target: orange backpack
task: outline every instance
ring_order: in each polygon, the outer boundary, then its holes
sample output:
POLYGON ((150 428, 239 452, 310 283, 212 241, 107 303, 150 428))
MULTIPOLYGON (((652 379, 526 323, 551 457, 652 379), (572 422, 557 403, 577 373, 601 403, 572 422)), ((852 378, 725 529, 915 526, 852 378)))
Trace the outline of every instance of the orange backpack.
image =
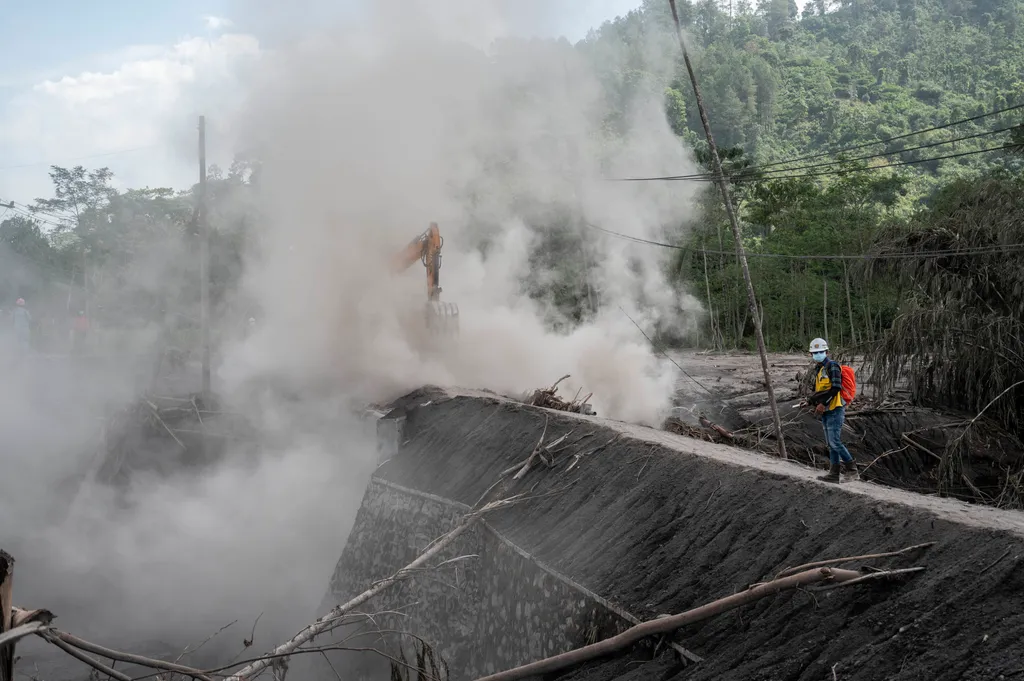
POLYGON ((855 399, 857 390, 856 377, 853 367, 846 365, 841 365, 842 379, 842 384, 840 393, 844 403, 848 405, 855 399))

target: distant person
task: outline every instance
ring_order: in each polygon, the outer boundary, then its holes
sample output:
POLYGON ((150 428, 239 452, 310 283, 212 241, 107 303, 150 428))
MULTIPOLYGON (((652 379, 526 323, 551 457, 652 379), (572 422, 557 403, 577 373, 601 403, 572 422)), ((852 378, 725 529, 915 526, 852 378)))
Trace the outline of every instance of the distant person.
POLYGON ((829 450, 830 466, 828 473, 819 479, 829 482, 840 483, 840 473, 846 474, 855 480, 858 475, 858 470, 852 456, 842 441, 842 430, 845 418, 845 404, 841 395, 842 385, 842 366, 830 357, 827 342, 821 338, 815 338, 810 344, 809 353, 818 366, 815 376, 814 393, 807 399, 807 406, 814 406, 815 414, 821 417, 826 441, 829 450))
POLYGON ((31 328, 32 318, 26 306, 25 300, 22 297, 16 300, 16 307, 12 314, 14 333, 18 348, 21 353, 28 353, 30 349, 31 328))
POLYGON ((73 320, 72 331, 72 350, 74 354, 80 354, 84 351, 87 336, 90 329, 90 322, 84 310, 80 310, 73 320))

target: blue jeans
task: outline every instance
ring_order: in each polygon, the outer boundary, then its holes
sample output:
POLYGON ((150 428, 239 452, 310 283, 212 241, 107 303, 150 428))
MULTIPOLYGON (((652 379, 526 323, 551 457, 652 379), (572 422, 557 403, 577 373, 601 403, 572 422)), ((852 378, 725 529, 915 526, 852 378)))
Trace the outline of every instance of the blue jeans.
POLYGON ((829 450, 830 463, 834 465, 843 462, 851 462, 853 458, 841 439, 842 428, 845 420, 845 407, 841 406, 829 411, 824 412, 821 417, 826 440, 829 450))

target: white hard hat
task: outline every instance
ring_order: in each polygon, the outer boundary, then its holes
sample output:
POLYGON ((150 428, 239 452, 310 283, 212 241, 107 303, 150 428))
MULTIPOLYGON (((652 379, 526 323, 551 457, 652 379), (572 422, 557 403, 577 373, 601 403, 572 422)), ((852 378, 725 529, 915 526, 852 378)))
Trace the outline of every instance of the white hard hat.
POLYGON ((828 349, 828 344, 824 339, 820 338, 816 338, 810 342, 809 351, 811 353, 827 351, 828 349))

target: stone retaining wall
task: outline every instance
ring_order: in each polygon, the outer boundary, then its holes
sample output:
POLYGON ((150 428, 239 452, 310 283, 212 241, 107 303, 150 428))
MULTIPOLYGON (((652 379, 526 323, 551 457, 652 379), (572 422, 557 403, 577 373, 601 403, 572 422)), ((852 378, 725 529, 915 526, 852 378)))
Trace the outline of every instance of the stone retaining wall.
MULTIPOLYGON (((368 612, 401 611, 407 615, 381 618, 378 626, 386 630, 407 630, 433 644, 454 672, 452 678, 473 678, 569 650, 616 635, 640 620, 548 567, 501 535, 487 521, 479 521, 440 556, 436 562, 452 561, 440 569, 427 571, 386 591, 362 609, 368 612)), ((347 545, 332 577, 323 609, 345 601, 365 590, 374 580, 387 577, 414 560, 430 543, 452 529, 470 508, 466 505, 375 478, 368 487, 347 545)))

